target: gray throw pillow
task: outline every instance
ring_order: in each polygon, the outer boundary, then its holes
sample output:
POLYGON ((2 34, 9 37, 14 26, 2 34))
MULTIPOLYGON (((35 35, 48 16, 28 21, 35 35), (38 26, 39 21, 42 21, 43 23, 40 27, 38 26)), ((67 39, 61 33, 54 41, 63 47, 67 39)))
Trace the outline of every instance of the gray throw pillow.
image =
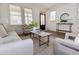
POLYGON ((2 24, 0 24, 0 37, 2 37, 2 38, 7 36, 8 34, 2 24))

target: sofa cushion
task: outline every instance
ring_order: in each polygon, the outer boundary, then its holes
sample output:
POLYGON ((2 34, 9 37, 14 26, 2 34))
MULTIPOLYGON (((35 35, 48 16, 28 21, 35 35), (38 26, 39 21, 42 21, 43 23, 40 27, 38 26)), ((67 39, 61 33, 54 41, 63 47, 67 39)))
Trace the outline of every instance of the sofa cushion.
POLYGON ((33 43, 32 39, 25 39, 27 40, 22 40, 10 43, 2 45, 1 47, 0 45, 0 55, 32 55, 33 53, 33 43))
POLYGON ((2 25, 8 34, 7 28, 7 25, 3 24, 2 25))
POLYGON ((19 36, 18 37, 17 33, 13 31, 14 32, 8 32, 8 36, 4 37, 5 38, 0 38, 0 45, 8 43, 11 43, 16 41, 21 40, 19 36))
POLYGON ((8 34, 2 24, 0 24, 0 37, 2 37, 2 38, 7 36, 8 34))

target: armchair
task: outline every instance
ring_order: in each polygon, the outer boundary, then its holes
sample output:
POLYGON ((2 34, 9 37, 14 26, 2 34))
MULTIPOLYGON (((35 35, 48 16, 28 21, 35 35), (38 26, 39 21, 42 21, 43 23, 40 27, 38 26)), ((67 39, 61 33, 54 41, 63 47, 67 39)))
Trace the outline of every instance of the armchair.
POLYGON ((66 33, 65 39, 57 38, 55 39, 53 43, 54 45, 54 54, 57 55, 79 55, 79 45, 76 45, 74 40, 71 40, 67 37, 71 35, 72 36, 76 36, 77 34, 70 33, 66 33))
POLYGON ((75 42, 71 40, 59 39, 61 38, 56 38, 56 40, 54 42, 54 54, 57 55, 79 55, 79 46, 74 43, 75 42))

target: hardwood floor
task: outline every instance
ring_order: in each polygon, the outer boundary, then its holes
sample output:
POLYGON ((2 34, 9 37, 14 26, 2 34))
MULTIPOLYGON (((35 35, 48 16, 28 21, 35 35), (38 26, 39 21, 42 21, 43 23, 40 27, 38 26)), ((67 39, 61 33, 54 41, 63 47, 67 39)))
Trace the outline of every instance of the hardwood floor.
POLYGON ((51 34, 55 37, 63 38, 64 40, 65 36, 65 33, 54 31, 47 30, 47 32, 53 33, 51 34))

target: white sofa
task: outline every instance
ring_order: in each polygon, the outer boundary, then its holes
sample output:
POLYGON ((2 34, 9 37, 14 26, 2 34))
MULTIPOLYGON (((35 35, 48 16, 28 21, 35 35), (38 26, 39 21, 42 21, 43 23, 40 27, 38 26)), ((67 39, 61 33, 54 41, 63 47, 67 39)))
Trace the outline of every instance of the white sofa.
MULTIPOLYGON (((67 33, 65 37, 65 39, 58 38, 57 37, 53 43, 54 45, 54 54, 57 55, 79 55, 79 45, 76 45, 74 41, 69 39, 68 38, 69 33, 67 33), (68 35, 67 36, 67 34, 68 34, 68 35)), ((76 36, 75 34, 71 36, 76 36)), ((71 35, 71 33, 69 34, 71 35)))
POLYGON ((33 41, 31 39, 21 40, 19 36, 18 36, 16 32, 9 32, 7 37, 3 38, 0 38, 0 55, 32 55, 33 53, 33 41))

